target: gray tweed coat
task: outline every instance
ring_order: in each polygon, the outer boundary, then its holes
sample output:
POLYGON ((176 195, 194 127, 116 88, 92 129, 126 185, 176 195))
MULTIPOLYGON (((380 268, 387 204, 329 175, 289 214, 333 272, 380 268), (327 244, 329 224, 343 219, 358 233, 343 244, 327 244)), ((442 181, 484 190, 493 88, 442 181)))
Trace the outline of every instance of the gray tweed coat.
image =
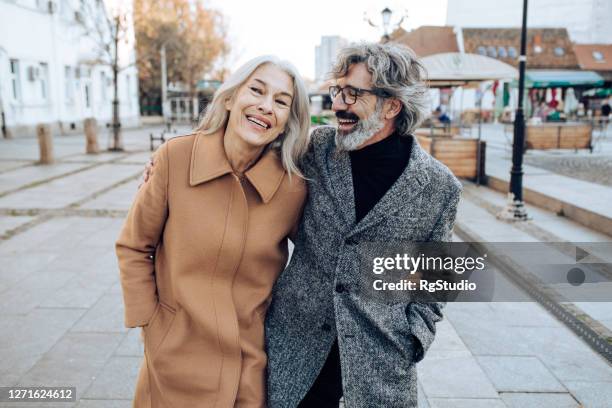
POLYGON ((435 335, 435 323, 441 320, 443 303, 384 304, 372 301, 355 290, 359 273, 357 245, 361 242, 394 240, 413 241, 449 241, 461 192, 461 186, 449 169, 426 153, 412 136, 413 146, 408 166, 390 190, 360 222, 356 223, 350 159, 347 153, 335 154, 335 128, 323 127, 314 130, 312 145, 304 163, 305 176, 309 178, 309 195, 295 241, 295 248, 289 264, 276 283, 266 321, 266 342, 268 354, 268 405, 272 408, 282 407, 295 408, 310 388, 323 366, 335 338, 339 343, 345 404, 349 407, 417 407, 417 381, 415 364, 423 358, 435 335))

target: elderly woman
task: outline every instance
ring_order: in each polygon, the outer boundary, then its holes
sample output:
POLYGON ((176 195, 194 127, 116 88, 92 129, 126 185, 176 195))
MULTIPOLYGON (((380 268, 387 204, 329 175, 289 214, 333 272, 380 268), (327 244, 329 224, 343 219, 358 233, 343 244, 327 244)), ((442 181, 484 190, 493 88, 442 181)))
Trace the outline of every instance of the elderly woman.
POLYGON ((273 284, 287 261, 287 238, 299 219, 307 190, 297 164, 308 146, 309 110, 306 90, 297 71, 289 64, 272 57, 259 57, 245 64, 219 88, 196 133, 167 141, 157 152, 149 181, 140 188, 116 244, 125 306, 126 327, 144 327, 145 356, 137 382, 134 407, 265 407, 265 381, 264 320, 273 284))

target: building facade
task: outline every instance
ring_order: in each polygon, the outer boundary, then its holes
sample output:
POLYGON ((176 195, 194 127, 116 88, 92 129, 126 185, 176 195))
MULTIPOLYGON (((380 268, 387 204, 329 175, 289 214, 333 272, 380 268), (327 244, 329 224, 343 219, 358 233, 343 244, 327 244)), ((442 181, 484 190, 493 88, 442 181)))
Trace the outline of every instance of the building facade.
MULTIPOLYGON (((96 62, 98 44, 94 33, 87 34, 83 22, 89 18, 100 19, 95 29, 103 27, 107 12, 104 2, 95 0, 0 0, 0 109, 4 137, 16 137, 34 135, 37 123, 49 124, 56 135, 82 130, 83 122, 86 118, 94 117, 102 127, 112 120, 113 74, 110 66, 96 62)), ((118 83, 121 122, 123 127, 139 125, 138 77, 135 65, 120 71, 118 83)), ((134 57, 133 39, 128 38, 127 49, 120 57, 120 66, 127 66, 134 57)))
POLYGON ((315 47, 315 81, 318 83, 324 82, 336 58, 338 51, 342 48, 348 45, 348 41, 340 36, 321 36, 321 44, 315 47))
MULTIPOLYGON (((572 41, 579 43, 609 43, 612 38, 612 1, 608 0, 528 0, 528 17, 527 22, 529 27, 566 27, 572 41)), ((522 0, 448 0, 447 17, 446 24, 450 26, 465 27, 520 27, 522 19, 522 0)))

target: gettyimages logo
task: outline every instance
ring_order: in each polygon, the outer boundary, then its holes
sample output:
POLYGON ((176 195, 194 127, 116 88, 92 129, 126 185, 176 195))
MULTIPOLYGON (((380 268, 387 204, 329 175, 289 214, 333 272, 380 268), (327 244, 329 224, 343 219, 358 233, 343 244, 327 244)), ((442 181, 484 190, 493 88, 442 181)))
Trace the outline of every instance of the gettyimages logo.
POLYGON ((612 302, 612 243, 546 243, 540 242, 518 243, 471 243, 467 242, 447 243, 387 243, 366 243, 360 245, 360 271, 355 284, 361 294, 381 302, 416 301, 422 302, 441 301, 483 302, 496 301, 533 301, 532 297, 523 290, 517 289, 516 279, 520 279, 520 288, 530 287, 542 291, 555 294, 555 298, 570 301, 612 302))

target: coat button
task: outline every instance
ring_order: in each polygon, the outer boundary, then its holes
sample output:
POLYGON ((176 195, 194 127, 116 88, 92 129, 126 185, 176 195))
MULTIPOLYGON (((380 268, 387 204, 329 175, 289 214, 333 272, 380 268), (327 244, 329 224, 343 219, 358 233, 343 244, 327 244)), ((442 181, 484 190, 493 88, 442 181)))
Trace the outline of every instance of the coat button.
POLYGON ((327 323, 324 323, 321 327, 322 330, 326 332, 332 331, 331 330, 331 325, 327 323))
POLYGON ((335 290, 337 293, 341 293, 345 291, 345 289, 344 285, 340 284, 337 284, 335 288, 335 290))

